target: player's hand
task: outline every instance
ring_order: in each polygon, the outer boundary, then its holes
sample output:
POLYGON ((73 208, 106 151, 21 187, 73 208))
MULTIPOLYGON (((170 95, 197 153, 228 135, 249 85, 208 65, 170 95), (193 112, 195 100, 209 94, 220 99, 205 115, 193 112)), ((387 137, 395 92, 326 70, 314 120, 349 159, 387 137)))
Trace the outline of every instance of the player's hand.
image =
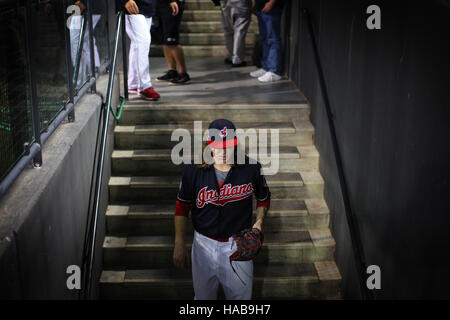
POLYGON ((173 259, 175 267, 182 269, 182 268, 186 268, 189 266, 190 262, 189 255, 187 250, 184 244, 177 244, 176 242, 174 249, 173 259))
POLYGON ((129 0, 125 5, 125 9, 127 10, 129 14, 139 14, 139 9, 137 5, 134 0, 129 0))
POLYGON ((177 3, 175 2, 171 2, 170 4, 172 11, 172 15, 175 16, 179 13, 179 8, 177 3))
POLYGON ((261 11, 267 14, 268 13, 270 13, 270 10, 271 12, 275 4, 275 1, 271 0, 267 2, 264 7, 261 11))
POLYGON ((86 9, 86 5, 82 2, 81 1, 77 1, 76 0, 75 5, 79 7, 81 11, 81 13, 86 9))
POLYGON ((258 219, 255 223, 252 228, 255 228, 261 231, 262 231, 262 220, 260 219, 258 219))

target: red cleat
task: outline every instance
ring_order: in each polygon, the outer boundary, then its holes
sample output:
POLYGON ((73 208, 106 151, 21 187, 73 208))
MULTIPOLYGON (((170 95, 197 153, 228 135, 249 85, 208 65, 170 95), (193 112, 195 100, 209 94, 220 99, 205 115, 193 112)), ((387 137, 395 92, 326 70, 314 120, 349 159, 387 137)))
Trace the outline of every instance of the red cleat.
POLYGON ((150 87, 144 90, 139 93, 142 98, 146 100, 157 100, 161 97, 160 96, 157 92, 154 91, 153 87, 150 87))

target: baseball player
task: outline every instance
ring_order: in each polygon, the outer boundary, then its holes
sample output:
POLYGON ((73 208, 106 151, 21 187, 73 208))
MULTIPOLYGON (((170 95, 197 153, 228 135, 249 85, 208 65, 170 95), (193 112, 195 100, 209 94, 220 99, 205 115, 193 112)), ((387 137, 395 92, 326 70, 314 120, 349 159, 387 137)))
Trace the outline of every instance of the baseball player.
POLYGON ((253 261, 234 261, 230 265, 230 257, 236 250, 232 235, 251 227, 262 231, 262 224, 270 204, 270 192, 263 175, 260 163, 251 164, 247 155, 244 164, 236 164, 238 140, 235 134, 235 126, 230 120, 219 119, 210 123, 208 131, 210 137, 203 151, 208 147, 212 154, 213 164, 202 163, 198 165, 190 164, 185 165, 177 198, 175 213, 175 244, 173 257, 174 263, 178 268, 188 267, 189 259, 184 241, 184 231, 189 212, 191 212, 194 230, 194 238, 191 251, 193 284, 196 300, 206 300, 217 299, 218 284, 221 284, 227 300, 247 300, 252 298, 253 261), (252 227, 253 196, 257 201, 257 220, 252 227))
POLYGON ((156 15, 157 0, 118 0, 118 8, 126 11, 126 32, 131 41, 130 45, 129 58, 128 91, 132 94, 139 94, 144 100, 158 100, 161 96, 153 90, 149 68, 149 56, 151 40, 150 28, 151 30, 152 17, 156 15))

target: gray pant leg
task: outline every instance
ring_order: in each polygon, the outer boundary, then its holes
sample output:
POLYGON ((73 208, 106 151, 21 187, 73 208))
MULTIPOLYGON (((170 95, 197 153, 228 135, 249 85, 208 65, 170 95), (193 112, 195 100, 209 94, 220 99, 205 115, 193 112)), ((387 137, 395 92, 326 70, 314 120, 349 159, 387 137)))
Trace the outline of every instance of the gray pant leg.
POLYGON ((250 8, 247 7, 245 11, 240 8, 232 8, 232 15, 234 18, 234 31, 233 52, 233 63, 237 64, 245 61, 245 41, 247 32, 251 21, 250 8), (248 15, 242 13, 244 12, 248 12, 248 15))
POLYGON ((222 24, 224 31, 225 41, 228 53, 228 57, 231 58, 232 62, 236 64, 240 63, 245 60, 245 39, 251 20, 251 11, 250 13, 251 4, 251 0, 221 0, 222 20, 222 24))
POLYGON ((222 18, 222 24, 224 32, 225 42, 228 54, 227 55, 228 58, 232 59, 233 55, 234 30, 233 26, 233 22, 231 14, 231 7, 227 6, 226 2, 222 2, 221 12, 222 18))

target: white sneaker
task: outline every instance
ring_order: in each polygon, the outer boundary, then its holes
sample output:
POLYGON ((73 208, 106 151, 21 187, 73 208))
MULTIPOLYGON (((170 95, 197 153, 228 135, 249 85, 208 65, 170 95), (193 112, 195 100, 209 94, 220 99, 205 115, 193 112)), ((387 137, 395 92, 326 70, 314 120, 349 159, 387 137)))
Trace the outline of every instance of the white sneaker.
POLYGON ((267 71, 265 71, 265 70, 261 68, 261 69, 251 72, 250 75, 251 77, 256 78, 263 76, 267 71))
POLYGON ((257 78, 261 82, 272 82, 281 80, 281 76, 278 75, 274 73, 270 72, 266 72, 265 74, 257 78))

